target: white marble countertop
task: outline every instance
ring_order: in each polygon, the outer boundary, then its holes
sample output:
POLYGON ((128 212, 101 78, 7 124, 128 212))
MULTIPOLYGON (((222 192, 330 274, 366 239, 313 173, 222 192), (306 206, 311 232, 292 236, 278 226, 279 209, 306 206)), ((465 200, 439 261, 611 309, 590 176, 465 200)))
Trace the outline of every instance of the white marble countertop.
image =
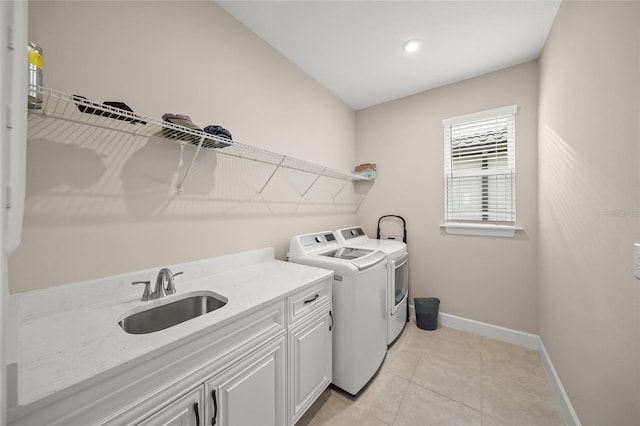
POLYGON ((196 332, 212 329, 234 321, 238 316, 331 276, 331 271, 275 260, 272 248, 190 263, 171 266, 174 272, 184 270, 184 274, 176 277, 176 294, 154 301, 141 301, 143 286, 131 286, 131 281, 139 279, 152 280, 152 286, 159 268, 90 282, 72 284, 56 288, 15 295, 10 303, 14 312, 18 311, 14 326, 18 341, 15 356, 18 366, 18 380, 17 403, 22 406, 41 400, 148 354, 176 344, 196 332), (194 291, 211 291, 228 299, 228 303, 220 309, 161 331, 142 335, 134 335, 124 332, 118 324, 125 314, 142 306, 149 307, 194 291))

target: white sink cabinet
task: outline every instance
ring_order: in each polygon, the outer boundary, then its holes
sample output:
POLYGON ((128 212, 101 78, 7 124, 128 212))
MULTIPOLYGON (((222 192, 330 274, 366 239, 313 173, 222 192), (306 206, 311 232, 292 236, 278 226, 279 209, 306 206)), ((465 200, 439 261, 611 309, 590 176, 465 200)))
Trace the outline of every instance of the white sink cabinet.
POLYGON ((203 355, 201 360, 188 356, 182 359, 174 359, 170 368, 182 365, 194 371, 183 379, 179 375, 167 383, 158 383, 154 392, 151 386, 145 391, 143 386, 123 390, 121 396, 142 395, 136 401, 104 421, 91 422, 91 424, 118 425, 170 425, 174 426, 197 425, 285 425, 286 391, 285 387, 286 369, 286 317, 284 300, 280 300, 220 330, 220 339, 206 336, 193 342, 203 355), (198 415, 195 414, 194 403, 198 403, 198 415), (214 391, 216 398, 215 405, 211 397, 214 391))
MULTIPOLYGON (((22 306, 25 333, 36 337, 67 329, 66 319, 94 331, 83 348, 96 354, 90 359, 76 354, 75 340, 84 339, 75 333, 66 340, 75 346, 65 346, 65 341, 55 340, 60 350, 46 352, 47 367, 38 371, 56 378, 70 380, 68 386, 22 405, 9 405, 9 426, 62 425, 170 425, 178 426, 293 425, 331 382, 331 352, 332 332, 331 271, 268 259, 274 252, 270 250, 251 255, 262 259, 259 264, 238 267, 237 272, 230 271, 181 283, 180 292, 211 291, 229 298, 229 303, 218 310, 159 332, 142 335, 128 335, 115 323, 116 313, 143 304, 136 295, 122 306, 106 303, 91 306, 86 317, 82 317, 83 309, 70 312, 68 307, 60 314, 29 320, 33 306, 43 312, 42 301, 53 296, 48 292, 43 299, 34 294, 25 295, 22 306), (97 364, 103 371, 86 376, 85 370, 97 364), (112 318, 113 324, 101 330, 102 318, 112 318), (105 356, 101 351, 110 349, 110 345, 119 348, 105 356), (70 376, 78 377, 86 377, 73 383, 70 376), (70 363, 69 357, 79 356, 78 361, 70 363)), ((41 387, 39 382, 23 381, 22 395, 26 398, 41 387)), ((21 370, 45 384, 50 382, 45 377, 33 375, 26 365, 21 370)), ((224 258, 213 265, 230 265, 235 258, 224 258)), ((130 288, 130 277, 123 280, 123 288, 130 288)), ((79 286, 67 288, 76 295, 79 286)), ((32 347, 30 342, 21 344, 26 350, 32 347)))

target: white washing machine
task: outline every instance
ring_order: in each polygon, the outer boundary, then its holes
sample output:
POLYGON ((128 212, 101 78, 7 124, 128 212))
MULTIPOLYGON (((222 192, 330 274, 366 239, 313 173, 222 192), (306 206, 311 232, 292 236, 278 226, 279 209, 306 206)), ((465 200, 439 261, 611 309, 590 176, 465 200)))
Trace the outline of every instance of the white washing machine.
POLYGON ((401 333, 406 324, 408 304, 408 254, 406 244, 401 241, 370 239, 361 227, 339 229, 334 233, 340 244, 344 247, 364 248, 383 251, 387 257, 387 303, 386 307, 387 321, 387 344, 391 344, 401 333))
POLYGON ((385 255, 382 251, 360 248, 349 248, 341 247, 332 231, 295 236, 291 240, 288 258, 292 262, 333 270, 334 274, 332 287, 334 324, 333 329, 333 384, 353 395, 357 394, 374 375, 384 360, 387 347, 387 321, 385 313, 387 276, 385 255))

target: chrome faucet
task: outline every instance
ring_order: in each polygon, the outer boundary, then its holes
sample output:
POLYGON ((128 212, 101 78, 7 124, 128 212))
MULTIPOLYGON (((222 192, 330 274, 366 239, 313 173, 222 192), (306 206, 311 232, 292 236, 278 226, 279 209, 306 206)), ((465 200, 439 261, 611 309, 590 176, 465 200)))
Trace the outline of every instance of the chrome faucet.
POLYGON ((163 297, 166 295, 173 294, 175 293, 174 277, 177 275, 183 274, 183 272, 172 273, 170 269, 166 268, 162 268, 159 272, 156 280, 155 289, 150 295, 150 299, 155 299, 163 297), (166 289, 164 284, 165 280, 167 283, 166 289))
POLYGON ((152 293, 150 290, 150 281, 138 281, 132 282, 132 285, 144 284, 145 288, 141 300, 146 301, 164 297, 165 295, 174 294, 176 291, 174 283, 174 277, 177 275, 183 274, 183 272, 172 273, 168 268, 162 268, 159 272, 156 281, 155 288, 152 293), (168 283, 165 289, 165 281, 168 283))

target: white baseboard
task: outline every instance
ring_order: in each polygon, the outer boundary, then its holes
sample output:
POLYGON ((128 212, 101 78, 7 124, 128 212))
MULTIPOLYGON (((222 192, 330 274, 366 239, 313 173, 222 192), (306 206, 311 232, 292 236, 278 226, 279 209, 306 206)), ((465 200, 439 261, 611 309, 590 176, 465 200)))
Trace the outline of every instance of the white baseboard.
POLYGON ((572 426, 581 426, 580 421, 569 399, 557 373, 542 341, 538 336, 540 346, 538 350, 542 359, 547 375, 554 390, 556 397, 560 404, 567 425, 572 426))
MULTIPOLYGON (((572 405, 541 339, 540 336, 511 329, 444 313, 439 313, 438 321, 441 325, 497 340, 502 341, 538 351, 542 361, 548 378, 554 390, 556 398, 560 405, 566 422, 568 426, 581 426, 581 423, 572 405)), ((415 309, 413 305, 409 305, 410 313, 415 319, 415 309)))
POLYGON ((507 342, 512 344, 530 349, 538 350, 540 338, 536 335, 502 327, 453 315, 444 313, 439 313, 439 322, 444 326, 457 329, 501 341, 507 342))

